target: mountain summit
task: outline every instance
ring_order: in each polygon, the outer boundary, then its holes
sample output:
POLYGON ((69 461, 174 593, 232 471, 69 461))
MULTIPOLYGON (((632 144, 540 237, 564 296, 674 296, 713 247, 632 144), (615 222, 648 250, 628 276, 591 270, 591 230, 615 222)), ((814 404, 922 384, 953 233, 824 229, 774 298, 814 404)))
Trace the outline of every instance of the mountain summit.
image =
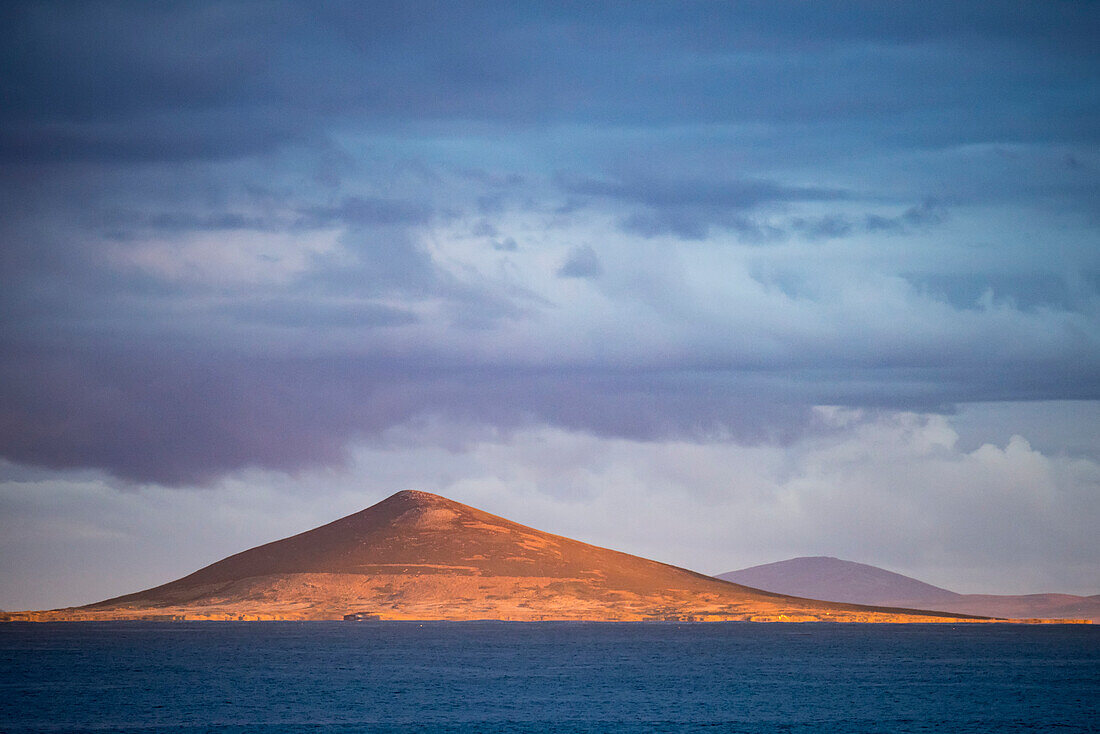
POLYGON ((241 552, 162 586, 78 608, 2 615, 9 619, 338 619, 351 615, 389 619, 641 620, 648 619, 855 621, 949 621, 958 615, 812 601, 748 588, 676 567, 539 531, 430 493, 404 490, 369 508, 304 533, 241 552))

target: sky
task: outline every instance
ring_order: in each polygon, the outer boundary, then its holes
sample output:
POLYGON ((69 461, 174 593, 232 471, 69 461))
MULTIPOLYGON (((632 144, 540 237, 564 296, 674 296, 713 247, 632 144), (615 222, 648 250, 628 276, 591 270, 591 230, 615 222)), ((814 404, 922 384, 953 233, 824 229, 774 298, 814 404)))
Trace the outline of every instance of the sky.
POLYGON ((175 579, 227 555, 353 513, 405 488, 435 492, 541 529, 713 574, 806 554, 877 564, 962 593, 1100 592, 1100 140, 1100 5, 1095 2, 860 2, 432 3, 402 2, 11 2, 0 8, 0 609, 28 609, 87 603, 175 579))

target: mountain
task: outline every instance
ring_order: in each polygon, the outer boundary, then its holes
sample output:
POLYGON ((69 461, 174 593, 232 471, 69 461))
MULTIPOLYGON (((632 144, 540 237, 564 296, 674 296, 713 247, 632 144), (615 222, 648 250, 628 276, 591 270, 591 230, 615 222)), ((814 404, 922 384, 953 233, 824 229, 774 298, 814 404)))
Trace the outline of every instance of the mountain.
POLYGON ((957 600, 959 594, 875 566, 829 557, 801 557, 720 574, 717 578, 779 593, 860 604, 874 604, 883 599, 907 599, 916 600, 923 604, 937 604, 957 600))
POLYGON ((1100 622, 1100 595, 1087 597, 1063 594, 999 595, 961 594, 874 566, 830 557, 801 557, 720 574, 717 578, 783 594, 857 604, 925 609, 981 616, 1024 618, 1082 618, 1100 622))
POLYGON ((171 583, 82 607, 39 612, 6 613, 0 619, 55 620, 164 619, 342 619, 346 614, 385 619, 544 619, 611 620, 674 619, 782 621, 907 622, 962 621, 960 615, 812 601, 759 590, 530 528, 433 494, 408 491, 398 493, 369 508, 301 534, 238 553, 171 583))
POLYGON ((315 529, 233 555, 171 583, 83 607, 39 612, 7 613, 0 618, 46 620, 81 619, 339 619, 357 613, 389 619, 559 619, 620 620, 684 618, 715 619, 879 621, 947 621, 958 615, 928 614, 797 599, 741 586, 683 569, 536 530, 426 492, 405 491, 359 512, 315 529))

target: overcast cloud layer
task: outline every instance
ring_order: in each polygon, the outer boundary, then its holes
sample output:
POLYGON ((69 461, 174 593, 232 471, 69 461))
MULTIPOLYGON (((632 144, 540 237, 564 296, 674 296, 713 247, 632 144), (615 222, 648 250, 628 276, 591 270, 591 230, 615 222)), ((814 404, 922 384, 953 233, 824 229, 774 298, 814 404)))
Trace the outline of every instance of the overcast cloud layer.
MULTIPOLYGON (((361 450, 383 450, 388 432, 431 423, 434 445, 463 455, 486 430, 504 442, 533 432, 661 450, 662 445, 787 452, 836 432, 819 405, 936 421, 968 405, 1043 405, 1017 433, 1048 461, 1098 460, 1097 446, 1074 437, 1100 435, 1095 410, 1065 410, 1100 398, 1100 9, 1088 2, 462 4, 458 3, 8 3, 0 13, 0 450, 12 482, 24 468, 91 472, 107 486, 216 487, 240 473, 351 471, 361 450)), ((1074 512, 1096 510, 1096 477, 1085 470, 1073 478, 1074 512)), ((864 476, 867 493, 886 491, 859 468, 832 478, 838 486, 864 476)), ((1040 552, 1045 564, 1082 563, 1079 550, 1040 552)), ((1007 453, 1024 446, 975 431, 970 452, 989 441, 1007 453)), ((780 492, 772 479, 751 491, 780 492)))

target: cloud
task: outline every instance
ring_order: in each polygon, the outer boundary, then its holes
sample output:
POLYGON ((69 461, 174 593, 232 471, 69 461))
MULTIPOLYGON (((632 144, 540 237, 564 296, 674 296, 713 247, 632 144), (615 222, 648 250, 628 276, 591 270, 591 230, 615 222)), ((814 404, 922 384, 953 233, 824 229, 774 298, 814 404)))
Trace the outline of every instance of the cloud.
POLYGON ((337 223, 355 227, 412 224, 423 224, 427 222, 432 211, 424 202, 406 201, 372 197, 352 196, 344 199, 337 207, 307 207, 300 210, 302 217, 302 224, 313 227, 321 227, 330 226, 337 223))
POLYGON ((396 130, 424 121, 483 122, 512 126, 574 121, 611 126, 697 124, 823 126, 842 150, 849 141, 864 146, 903 140, 942 145, 979 140, 1096 140, 1091 40, 1099 29, 1086 3, 1022 10, 1016 2, 990 3, 979 10, 942 4, 884 10, 863 2, 841 3, 826 11, 795 2, 759 6, 572 9, 534 3, 505 10, 429 3, 374 3, 368 12, 349 3, 306 4, 282 1, 274 11, 249 1, 226 8, 117 2, 84 4, 58 9, 22 4, 7 11, 1 40, 4 97, 0 150, 7 161, 88 160, 108 161, 219 160, 270 153, 294 145, 315 145, 357 120, 396 130), (1030 99, 1048 115, 1019 114, 1020 99, 1030 99), (927 84, 929 78, 950 79, 951 83, 927 84))
POLYGON ((932 274, 915 274, 907 276, 915 287, 937 298, 941 298, 960 309, 978 309, 985 308, 994 303, 1009 303, 1015 308, 1026 311, 1034 311, 1042 308, 1066 311, 1089 307, 1080 300, 1084 294, 1077 293, 1064 278, 1052 273, 1035 272, 1024 274, 978 273, 932 274))
POLYGON ((486 361, 475 358, 486 337, 475 334, 464 339, 473 349, 459 351, 447 344, 431 345, 432 330, 421 318, 372 306, 325 311, 319 304, 301 314, 281 302, 250 309, 236 308, 215 320, 227 345, 234 334, 255 343, 265 334, 285 351, 308 349, 309 356, 253 355, 218 344, 199 350, 180 346, 167 350, 156 341, 112 346, 86 341, 63 349, 10 343, 0 367, 4 388, 0 395, 0 443, 8 460, 57 468, 99 467, 133 481, 172 484, 208 483, 224 473, 252 466, 294 471, 311 466, 344 464, 346 446, 355 438, 376 439, 393 426, 435 415, 472 426, 496 426, 503 430, 545 424, 605 436, 657 442, 671 438, 705 440, 726 437, 751 445, 784 444, 819 431, 808 406, 825 399, 850 404, 941 408, 957 400, 998 399, 1005 396, 1093 398, 1099 388, 1092 362, 1066 368, 1046 357, 1014 362, 1012 368, 991 373, 984 358, 967 365, 955 349, 946 348, 939 365, 876 367, 881 347, 861 358, 855 354, 758 357, 754 365, 685 365, 682 358, 661 357, 647 365, 637 364, 607 337, 602 347, 617 364, 592 365, 589 353, 554 358, 543 368, 520 363, 543 358, 537 347, 511 348, 522 359, 486 361), (423 342, 406 354, 401 346, 423 342))
POLYGON ((366 301, 323 300, 314 298, 306 299, 288 299, 260 298, 253 301, 238 303, 223 307, 221 311, 232 319, 244 324, 257 324, 308 329, 339 327, 356 328, 367 328, 405 326, 417 323, 420 319, 415 313, 366 301))
MULTIPOLYGON (((952 418, 922 414, 818 408, 814 415, 825 430, 782 447, 721 440, 643 442, 547 428, 524 428, 505 434, 437 421, 417 422, 390 429, 382 441, 354 446, 344 468, 287 473, 249 470, 221 477, 209 491, 180 492, 149 484, 123 491, 102 476, 32 472, 0 463, 0 551, 14 570, 0 578, 0 606, 11 610, 86 603, 162 583, 240 550, 308 529, 361 509, 405 488, 432 491, 541 529, 712 574, 800 555, 830 555, 880 565, 957 591, 975 593, 1096 592, 1094 527, 1100 519, 1094 497, 1100 486, 1098 457, 1075 457, 1037 450, 1022 435, 961 447, 952 418), (58 581, 49 587, 30 582, 45 577, 58 581)), ((1035 408, 1057 423, 1066 405, 1035 408)))
POLYGON ((623 231, 645 237, 670 234, 689 240, 706 239, 712 225, 732 230, 748 241, 759 242, 780 237, 781 233, 776 228, 753 221, 747 214, 764 206, 791 202, 846 200, 851 195, 843 190, 814 187, 786 186, 771 181, 753 180, 705 179, 683 180, 641 177, 632 177, 624 181, 561 177, 562 187, 571 195, 596 196, 619 202, 642 205, 645 209, 626 216, 619 225, 623 231))
POLYGON ((603 269, 595 250, 586 244, 572 248, 567 258, 557 272, 558 277, 565 278, 596 278, 603 274, 603 269))
POLYGON ((293 126, 249 113, 215 114, 197 114, 184 121, 169 115, 129 120, 125 122, 105 121, 92 124, 76 122, 8 123, 0 130, 0 163, 13 164, 83 162, 119 163, 127 164, 158 161, 215 160, 236 158, 270 152, 284 146, 303 141, 303 133, 293 126))
POLYGON ((261 217, 234 212, 201 213, 180 211, 142 212, 127 212, 116 210, 103 212, 100 218, 103 231, 111 236, 122 238, 132 237, 131 231, 136 229, 166 233, 173 232, 244 230, 273 231, 286 225, 276 221, 268 221, 261 217))
POLYGON ((471 235, 482 237, 496 237, 498 233, 497 229, 491 222, 483 219, 474 224, 474 225, 471 229, 471 235))
POLYGON ((668 208, 698 206, 734 210, 749 210, 762 204, 782 201, 831 201, 847 198, 848 194, 841 190, 812 187, 785 186, 770 181, 748 180, 679 180, 635 179, 627 181, 605 181, 583 178, 578 180, 565 180, 564 187, 569 193, 600 196, 639 203, 656 208, 668 208))
MULTIPOLYGON (((514 432, 505 439, 481 437, 459 452, 436 449, 422 439, 431 427, 392 432, 390 450, 413 452, 429 470, 423 487, 554 532, 711 573, 802 555, 832 555, 884 566, 966 593, 1030 593, 1043 589, 1095 594, 1095 550, 1090 533, 1099 509, 1092 499, 1100 483, 1100 464, 1095 456, 1074 458, 1038 451, 1021 435, 1010 435, 1004 443, 962 448, 951 417, 905 412, 847 410, 818 406, 813 413, 823 430, 781 446, 744 444, 727 440, 642 442, 619 438, 596 438, 582 432, 539 429, 514 432)), ((383 452, 363 446, 355 458, 364 467, 386 460, 383 452)), ((1064 408, 1047 404, 1045 411, 1053 418, 1064 408)))
POLYGON ((808 239, 830 239, 848 236, 854 230, 852 225, 846 218, 835 216, 826 216, 821 218, 809 219, 797 218, 791 222, 791 226, 805 235, 808 239))
POLYGON ((709 232, 709 227, 706 222, 695 216, 674 212, 664 212, 660 214, 645 214, 637 213, 624 218, 619 225, 621 230, 627 233, 649 238, 664 234, 672 234, 684 240, 702 240, 706 238, 709 232))
POLYGON ((253 466, 291 470, 346 461, 346 447, 410 420, 435 416, 503 430, 535 425, 648 441, 725 436, 750 444, 786 444, 818 431, 810 407, 822 403, 949 412, 968 400, 1098 399, 1097 112, 1093 14, 1075 4, 882 7, 866 3, 714 6, 478 7, 410 3, 245 4, 94 3, 51 8, 24 4, 0 10, 0 273, 0 456, 46 467, 95 467, 137 481, 189 484, 253 466))
POLYGON ((934 198, 927 198, 919 204, 913 206, 894 216, 886 216, 879 214, 864 214, 861 223, 853 221, 850 216, 838 214, 807 217, 793 217, 788 223, 789 228, 809 240, 827 240, 853 236, 864 232, 875 234, 910 234, 932 226, 942 224, 947 217, 947 209, 934 198))
POLYGON ((946 216, 946 210, 936 199, 928 198, 919 204, 909 208, 900 215, 893 217, 886 217, 872 214, 866 215, 865 226, 868 231, 903 232, 911 229, 939 224, 943 222, 946 216))
MULTIPOLYGON (((809 406, 824 403, 940 411, 974 400, 1095 399, 1097 395, 1096 283, 1071 276, 1092 269, 1088 248, 1067 248, 1048 265, 1067 275, 1037 273, 1031 233, 1008 218, 996 223, 963 209, 936 229, 933 249, 922 227, 900 240, 862 231, 805 246, 792 239, 770 248, 740 248, 706 240, 667 243, 623 235, 617 209, 593 203, 562 218, 543 207, 506 209, 499 228, 524 239, 506 258, 469 232, 480 219, 469 182, 406 180, 402 167, 359 185, 388 195, 297 189, 278 195, 256 192, 252 170, 234 168, 211 186, 207 176, 103 174, 8 185, 3 224, 12 245, 2 252, 7 280, 0 332, 0 450, 10 461, 55 468, 96 467, 133 481, 189 485, 253 466, 294 471, 344 463, 350 442, 376 439, 393 426, 432 416, 505 430, 538 425, 644 441, 733 439, 748 444, 786 444, 817 431, 809 406), (969 247, 970 226, 1010 244, 984 251, 969 247), (570 248, 562 242, 600 242, 570 248), (578 292, 575 278, 592 283, 578 292)), ((805 202, 807 206, 863 208, 854 202, 805 202)), ((540 185, 557 190, 550 175, 540 185)))

